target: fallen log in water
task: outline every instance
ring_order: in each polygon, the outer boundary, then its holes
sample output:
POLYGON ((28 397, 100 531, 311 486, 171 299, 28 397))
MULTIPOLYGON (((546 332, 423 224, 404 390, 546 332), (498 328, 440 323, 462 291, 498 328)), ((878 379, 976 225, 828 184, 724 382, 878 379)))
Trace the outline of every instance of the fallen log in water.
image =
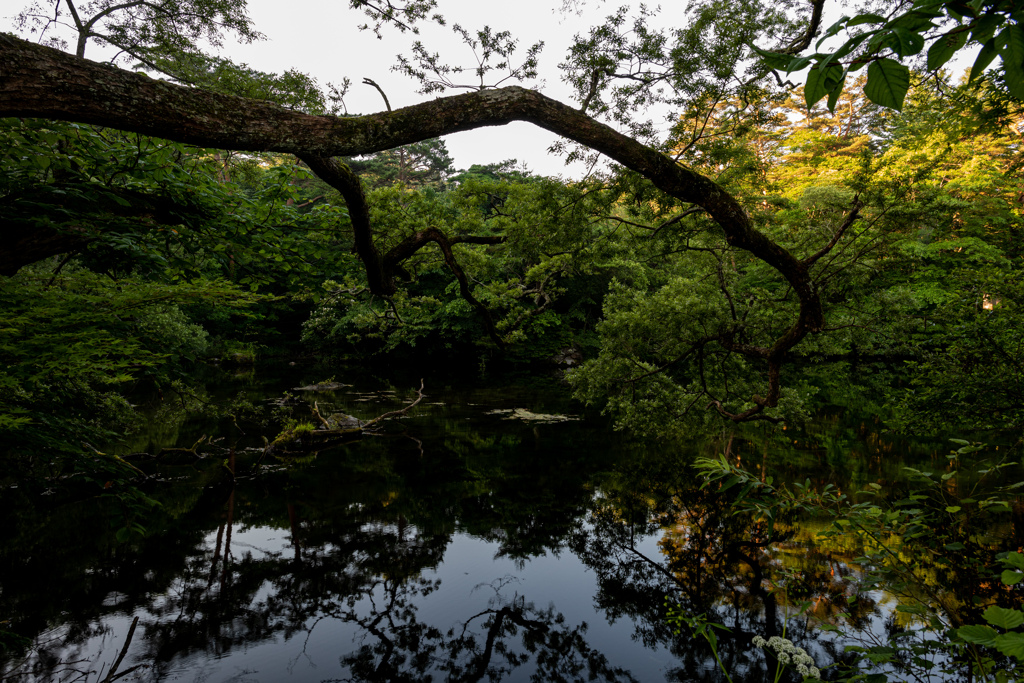
POLYGON ((422 379, 416 400, 401 410, 389 412, 365 422, 344 413, 334 413, 324 417, 320 412, 318 403, 314 402, 311 414, 320 424, 301 423, 285 430, 272 442, 265 439, 266 447, 262 457, 272 454, 284 455, 305 454, 330 448, 358 439, 366 431, 387 420, 404 416, 422 400, 424 384, 422 379))

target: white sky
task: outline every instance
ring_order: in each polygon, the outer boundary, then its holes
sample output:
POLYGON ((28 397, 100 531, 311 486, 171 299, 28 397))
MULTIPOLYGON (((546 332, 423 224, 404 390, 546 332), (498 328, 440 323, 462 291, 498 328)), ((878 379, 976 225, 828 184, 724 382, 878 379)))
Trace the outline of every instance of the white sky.
MULTIPOLYGON (((353 84, 345 101, 351 113, 366 113, 384 110, 383 100, 374 88, 361 82, 366 76, 379 84, 385 91, 393 108, 414 104, 428 97, 417 93, 418 83, 391 70, 400 51, 406 53, 416 38, 435 50, 447 48, 442 54, 450 64, 473 66, 473 55, 448 28, 424 25, 420 37, 388 27, 382 30, 383 40, 378 40, 371 31, 358 31, 358 26, 366 21, 365 15, 347 8, 348 2, 315 0, 284 2, 280 0, 249 0, 250 14, 257 28, 267 35, 268 41, 230 48, 229 55, 263 71, 280 70, 287 65, 314 76, 322 84, 350 78, 353 84), (310 11, 295 11, 309 5, 310 11)), ((544 94, 568 102, 570 91, 561 81, 556 67, 565 55, 574 35, 589 30, 587 19, 559 12, 560 0, 516 0, 512 3, 483 0, 441 0, 439 10, 449 21, 472 31, 488 25, 497 30, 508 30, 519 39, 519 52, 523 54, 529 46, 542 39, 546 44, 541 54, 541 84, 544 94)), ((535 172, 550 175, 579 175, 582 168, 566 168, 561 160, 546 153, 556 136, 530 124, 516 123, 501 127, 483 129, 447 136, 445 140, 458 168, 466 168, 475 163, 492 163, 515 157, 535 172)), ((600 2, 592 2, 588 18, 600 19, 618 5, 600 2)))

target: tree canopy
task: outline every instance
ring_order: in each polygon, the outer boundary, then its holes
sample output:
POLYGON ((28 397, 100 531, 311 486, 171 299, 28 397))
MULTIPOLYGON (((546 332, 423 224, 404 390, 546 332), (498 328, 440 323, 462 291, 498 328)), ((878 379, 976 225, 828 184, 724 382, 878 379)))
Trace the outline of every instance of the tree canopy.
MULTIPOLYGON (((578 107, 561 103, 533 89, 503 83, 534 77, 540 47, 531 47, 516 67, 516 40, 506 32, 454 30, 477 53, 476 82, 456 81, 463 68, 442 64, 421 42, 397 67, 443 97, 391 111, 362 115, 327 114, 327 100, 298 74, 278 78, 208 57, 164 40, 159 16, 143 27, 132 6, 88 5, 72 24, 80 38, 78 55, 0 35, 5 78, 0 86, 0 115, 54 119, 160 138, 229 155, 283 154, 314 174, 311 180, 284 180, 293 188, 322 183, 301 205, 329 226, 327 192, 341 198, 335 225, 351 231, 351 248, 363 268, 367 292, 395 306, 395 296, 410 296, 424 248, 437 247, 463 302, 477 312, 486 338, 503 348, 526 318, 503 318, 500 287, 475 285, 464 264, 526 246, 511 226, 497 229, 503 202, 546 192, 543 182, 512 193, 475 182, 461 183, 450 208, 439 212, 416 200, 416 220, 398 221, 388 211, 406 202, 380 203, 368 194, 397 182, 408 190, 424 183, 438 191, 452 170, 436 137, 523 120, 561 135, 570 158, 591 149, 613 162, 602 179, 567 186, 566 201, 607 225, 641 226, 652 231, 652 244, 690 259, 670 265, 664 254, 657 283, 648 281, 647 319, 675 340, 672 353, 629 359, 639 370, 615 369, 611 383, 634 388, 686 364, 691 378, 670 391, 682 405, 705 406, 732 420, 775 418, 783 397, 783 367, 839 335, 842 305, 829 287, 860 268, 915 218, 886 224, 922 188, 923 177, 887 177, 903 145, 899 126, 914 126, 924 107, 890 125, 878 107, 902 104, 876 96, 878 79, 871 69, 918 54, 895 39, 917 46, 949 21, 961 22, 948 33, 1008 49, 1017 17, 1002 5, 902 7, 886 17, 868 12, 837 22, 822 39, 883 21, 833 53, 788 58, 804 51, 818 34, 824 3, 813 3, 807 16, 797 7, 752 1, 739 3, 695 2, 688 7, 685 24, 668 26, 654 10, 622 8, 576 39, 561 69, 576 92, 578 107), (120 47, 162 78, 82 59, 81 45, 90 37, 120 47), (795 69, 814 63, 799 106, 770 68, 795 69), (487 196, 484 223, 468 221, 462 201, 487 196), (704 366, 712 358, 719 379, 736 372, 747 378, 715 387, 704 366), (845 87, 845 75, 869 63, 868 77, 845 87), (650 115, 667 110, 672 126, 661 132, 650 115), (780 182, 803 188, 803 195, 782 199, 780 182), (659 299, 680 310, 677 323, 663 325, 675 315, 657 307, 659 299), (818 73, 844 71, 824 91, 818 73), (827 93, 832 123, 814 106, 827 93), (794 224, 793 200, 806 212, 794 224), (807 125, 795 126, 786 118, 803 116, 807 125), (715 300, 712 311, 697 305, 715 300)), ((26 209, 0 256, 6 274, 47 256, 66 253, 116 230, 114 216, 165 230, 200 220, 210 229, 216 208, 196 204, 196 194, 116 179, 82 195, 103 219, 35 220, 26 209)), ((205 25, 215 45, 225 30, 255 40, 242 5, 199 5, 194 8, 160 6, 160 12, 184 11, 195 23, 165 29, 186 38, 205 25)), ((445 23, 432 1, 397 4, 351 3, 371 17, 375 32, 416 30, 421 21, 445 23)), ((552 265, 566 253, 576 260, 588 244, 569 241, 557 251, 531 249, 548 276, 524 273, 516 286, 535 294, 537 313, 546 310, 551 275, 570 272, 552 265)), ((19 211, 33 197, 67 192, 69 174, 53 171, 53 181, 14 190, 6 200, 19 211)), ((576 261, 571 272, 599 271, 611 278, 604 333, 610 332, 623 282, 615 269, 576 261)), ((1010 116, 1014 105, 996 90, 969 96, 967 86, 956 91, 995 116, 1010 116)), ((922 74, 919 97, 950 97, 952 85, 941 77, 931 90, 922 74)), ((1006 53, 995 84, 1013 79, 1012 53, 1006 53)), ((590 371, 579 380, 602 395, 611 390, 590 371)), ((973 127, 989 125, 957 103, 973 127)), ((544 211, 527 210, 525 221, 540 221, 544 211)), ((41 13, 37 7, 22 15, 25 22, 41 13)), ((545 233, 535 231, 530 239, 542 245, 545 233)))

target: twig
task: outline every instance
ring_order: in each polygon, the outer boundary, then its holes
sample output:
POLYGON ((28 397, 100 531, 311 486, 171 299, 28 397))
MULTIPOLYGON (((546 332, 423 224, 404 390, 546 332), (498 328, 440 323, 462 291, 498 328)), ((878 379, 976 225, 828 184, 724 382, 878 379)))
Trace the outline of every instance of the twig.
POLYGON ((408 411, 417 405, 424 397, 423 389, 424 387, 424 381, 421 377, 421 384, 418 393, 417 399, 412 403, 401 410, 389 412, 379 416, 363 424, 363 429, 368 428, 384 420, 405 415, 408 411))
POLYGON ((806 258, 802 261, 803 266, 809 266, 813 264, 822 257, 830 252, 846 231, 858 218, 862 204, 856 195, 853 201, 851 210, 842 224, 838 228, 830 241, 817 252, 806 258))
POLYGON ((318 402, 314 401, 314 405, 312 410, 312 414, 317 417, 326 429, 331 429, 331 425, 321 414, 318 407, 318 402))
POLYGON ((135 616, 130 627, 123 646, 116 660, 101 683, 110 683, 116 679, 114 675, 127 653, 139 620, 139 616, 135 616))
POLYGON ((50 279, 44 288, 45 289, 49 289, 54 283, 59 274, 65 265, 78 253, 79 249, 72 249, 60 262, 54 271, 50 279))
POLYGON ((387 109, 390 113, 392 109, 388 99, 382 88, 376 82, 369 78, 363 78, 363 83, 371 86, 377 89, 383 99, 387 109))

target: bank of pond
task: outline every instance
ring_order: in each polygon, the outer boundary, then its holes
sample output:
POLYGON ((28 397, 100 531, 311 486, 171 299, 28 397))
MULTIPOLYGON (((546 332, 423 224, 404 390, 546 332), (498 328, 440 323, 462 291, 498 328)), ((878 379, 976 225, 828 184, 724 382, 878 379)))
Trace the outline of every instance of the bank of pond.
MULTIPOLYGON (((838 412, 801 428, 765 424, 703 436, 688 443, 637 443, 573 402, 559 382, 513 377, 461 384, 442 377, 384 379, 335 370, 330 380, 297 366, 279 377, 241 380, 251 404, 272 408, 281 420, 261 429, 234 416, 157 419, 135 441, 117 446, 116 453, 138 471, 138 500, 113 481, 101 495, 73 496, 14 486, 2 493, 3 539, 0 545, 0 681, 589 681, 730 681, 802 680, 754 638, 784 637, 806 650, 824 679, 836 679, 864 651, 909 639, 941 638, 948 624, 930 622, 928 599, 864 580, 875 569, 854 537, 820 532, 838 528, 826 513, 781 515, 770 528, 733 504, 749 487, 708 484, 692 466, 696 457, 722 456, 760 480, 852 494, 863 489, 889 501, 907 494, 908 470, 949 472, 953 445, 946 438, 911 440, 883 433, 871 417, 838 412), (710 640, 673 615, 677 610, 723 626, 710 640), (333 428, 338 439, 312 437, 333 428)), ((994 554, 1024 546, 1022 505, 1012 498, 999 524, 972 538, 994 554)), ((918 567, 922 584, 939 585, 951 605, 977 601, 977 586, 942 583, 962 570, 940 563, 930 574, 918 567)), ((937 648, 917 667, 937 680, 953 680, 957 651, 937 648)), ((863 675, 895 676, 901 663, 879 656, 877 666, 858 664, 863 675)), ((970 457, 1001 458, 993 445, 970 457)), ((946 484, 972 487, 979 481, 952 477, 946 484)), ((1012 658, 994 664, 1014 671, 1012 658)))

